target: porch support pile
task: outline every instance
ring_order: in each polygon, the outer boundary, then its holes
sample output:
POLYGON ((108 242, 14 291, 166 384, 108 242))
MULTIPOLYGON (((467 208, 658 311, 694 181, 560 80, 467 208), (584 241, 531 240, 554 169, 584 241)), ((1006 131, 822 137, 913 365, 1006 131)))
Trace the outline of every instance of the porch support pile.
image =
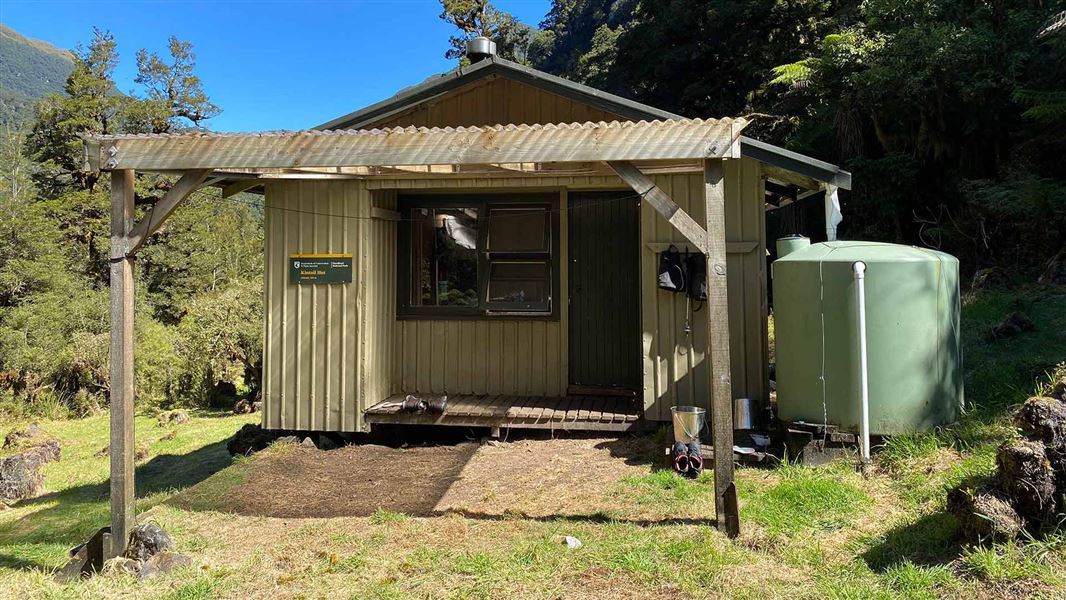
POLYGON ((708 269, 706 309, 708 341, 711 433, 714 456, 716 521, 718 529, 733 537, 739 536, 739 510, 734 480, 732 399, 727 289, 725 223, 725 191, 722 159, 706 159, 704 163, 705 224, 700 225, 647 176, 630 162, 614 161, 608 163, 621 179, 640 195, 691 243, 705 254, 708 269))
MULTIPOLYGON (((134 169, 120 169, 111 171, 111 227, 110 282, 111 324, 110 355, 110 483, 111 528, 99 534, 104 543, 95 551, 103 553, 102 560, 121 555, 125 551, 129 536, 135 524, 134 439, 134 266, 135 254, 145 241, 180 204, 203 184, 211 170, 193 170, 183 175, 154 207, 138 223, 134 218, 134 169)), ((99 562, 102 557, 83 555, 86 565, 99 562)))

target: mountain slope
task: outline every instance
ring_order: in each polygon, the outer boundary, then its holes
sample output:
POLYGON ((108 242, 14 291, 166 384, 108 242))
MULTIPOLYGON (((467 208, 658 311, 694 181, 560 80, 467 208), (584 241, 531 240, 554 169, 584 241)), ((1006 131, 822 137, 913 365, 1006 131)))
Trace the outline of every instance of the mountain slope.
POLYGON ((69 51, 62 50, 46 42, 25 37, 6 25, 0 24, 0 127, 23 127, 32 114, 35 103, 49 93, 61 91, 67 77, 73 69, 73 60, 69 51))

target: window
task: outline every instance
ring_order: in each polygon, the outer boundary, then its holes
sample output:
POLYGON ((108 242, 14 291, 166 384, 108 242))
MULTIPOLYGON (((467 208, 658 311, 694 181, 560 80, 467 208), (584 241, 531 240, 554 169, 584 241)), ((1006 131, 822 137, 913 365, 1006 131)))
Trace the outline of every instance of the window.
POLYGON ((400 240, 400 299, 399 316, 404 317, 489 317, 502 315, 542 317, 554 315, 553 299, 557 288, 558 220, 555 195, 483 195, 401 197, 402 220, 400 240))

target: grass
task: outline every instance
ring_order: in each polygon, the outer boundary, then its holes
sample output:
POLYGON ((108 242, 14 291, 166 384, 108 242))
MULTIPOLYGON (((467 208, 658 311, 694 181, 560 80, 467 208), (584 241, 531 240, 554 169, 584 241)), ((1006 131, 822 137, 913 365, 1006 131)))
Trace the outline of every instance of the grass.
POLYGON ((742 516, 755 521, 764 527, 772 534, 793 534, 808 530, 830 531, 844 527, 849 523, 849 519, 858 514, 871 504, 871 500, 860 488, 854 477, 839 469, 835 471, 799 466, 785 465, 778 469, 781 480, 753 498, 748 504, 742 516))
MULTIPOLYGON (((993 291, 967 298, 963 309, 968 413, 959 424, 933 432, 894 437, 882 447, 873 470, 862 476, 846 461, 818 468, 787 464, 771 468, 741 468, 736 472, 744 532, 738 540, 726 540, 714 527, 714 479, 709 472, 692 481, 661 469, 653 456, 606 487, 601 510, 534 518, 502 507, 499 519, 453 514, 416 518, 384 507, 366 517, 283 519, 233 514, 227 492, 245 481, 261 455, 233 461, 222 442, 250 418, 200 412, 187 425, 161 429, 150 416, 137 417, 138 441, 148 444, 150 456, 138 466, 138 512, 165 527, 196 566, 144 582, 122 577, 99 577, 66 585, 53 583, 48 572, 63 562, 67 550, 107 522, 107 458, 96 454, 106 444, 107 417, 40 423, 63 443, 63 459, 45 468, 48 494, 0 513, 0 598, 243 598, 247 597, 330 598, 678 598, 1066 598, 1066 532, 985 547, 966 547, 956 543, 956 525, 944 509, 944 491, 964 480, 993 472, 995 446, 1012 435, 1008 412, 1038 387, 1041 378, 1066 356, 1066 301, 1062 291, 1039 289, 1020 294, 993 291), (1023 309, 1038 325, 1037 331, 993 344, 983 340, 983 332, 1010 310, 1023 309), (568 549, 560 541, 568 535, 582 540, 582 548, 568 549)), ((667 438, 661 431, 648 447, 660 449, 667 438)), ((295 448, 268 449, 267 454, 295 448)))

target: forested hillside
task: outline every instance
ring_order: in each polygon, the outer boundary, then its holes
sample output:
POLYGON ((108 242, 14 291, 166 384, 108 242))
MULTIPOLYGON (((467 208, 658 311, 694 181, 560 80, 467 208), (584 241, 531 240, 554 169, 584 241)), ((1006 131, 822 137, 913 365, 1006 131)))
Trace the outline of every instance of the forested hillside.
POLYGON ((443 18, 461 29, 451 43, 451 55, 464 38, 486 33, 498 41, 502 56, 688 117, 747 116, 755 121, 746 133, 846 167, 854 172, 855 191, 845 199, 843 236, 894 241, 937 247, 958 255, 966 272, 1004 265, 1021 280, 1032 279, 1062 248, 1066 216, 1066 62, 1066 31, 1045 29, 1051 18, 1066 9, 1064 0, 1042 2, 961 0, 555 0, 538 28, 523 26, 485 0, 444 0, 443 18))
MULTIPOLYGON (((24 133, 8 130, 0 141, 0 413, 53 416, 84 415, 106 408, 109 385, 109 192, 106 178, 83 169, 81 133, 167 132, 200 127, 220 110, 211 103, 195 74, 195 58, 190 45, 171 37, 166 57, 141 50, 135 54, 138 88, 132 96, 116 94, 112 76, 121 56, 112 35, 96 30, 86 46, 73 54, 73 68, 60 90, 37 103, 24 133)), ((137 268, 137 347, 136 380, 139 406, 229 404, 239 395, 258 393, 262 312, 262 234, 259 207, 239 201, 221 201, 216 190, 197 192, 140 253, 137 268)), ((172 179, 141 175, 136 184, 137 211, 149 211, 172 185, 172 179)))
POLYGON ((74 67, 73 56, 69 52, 61 50, 46 42, 27 38, 7 26, 0 24, 0 128, 19 128, 27 124, 32 117, 34 105, 47 94, 62 91, 64 82, 74 67))

